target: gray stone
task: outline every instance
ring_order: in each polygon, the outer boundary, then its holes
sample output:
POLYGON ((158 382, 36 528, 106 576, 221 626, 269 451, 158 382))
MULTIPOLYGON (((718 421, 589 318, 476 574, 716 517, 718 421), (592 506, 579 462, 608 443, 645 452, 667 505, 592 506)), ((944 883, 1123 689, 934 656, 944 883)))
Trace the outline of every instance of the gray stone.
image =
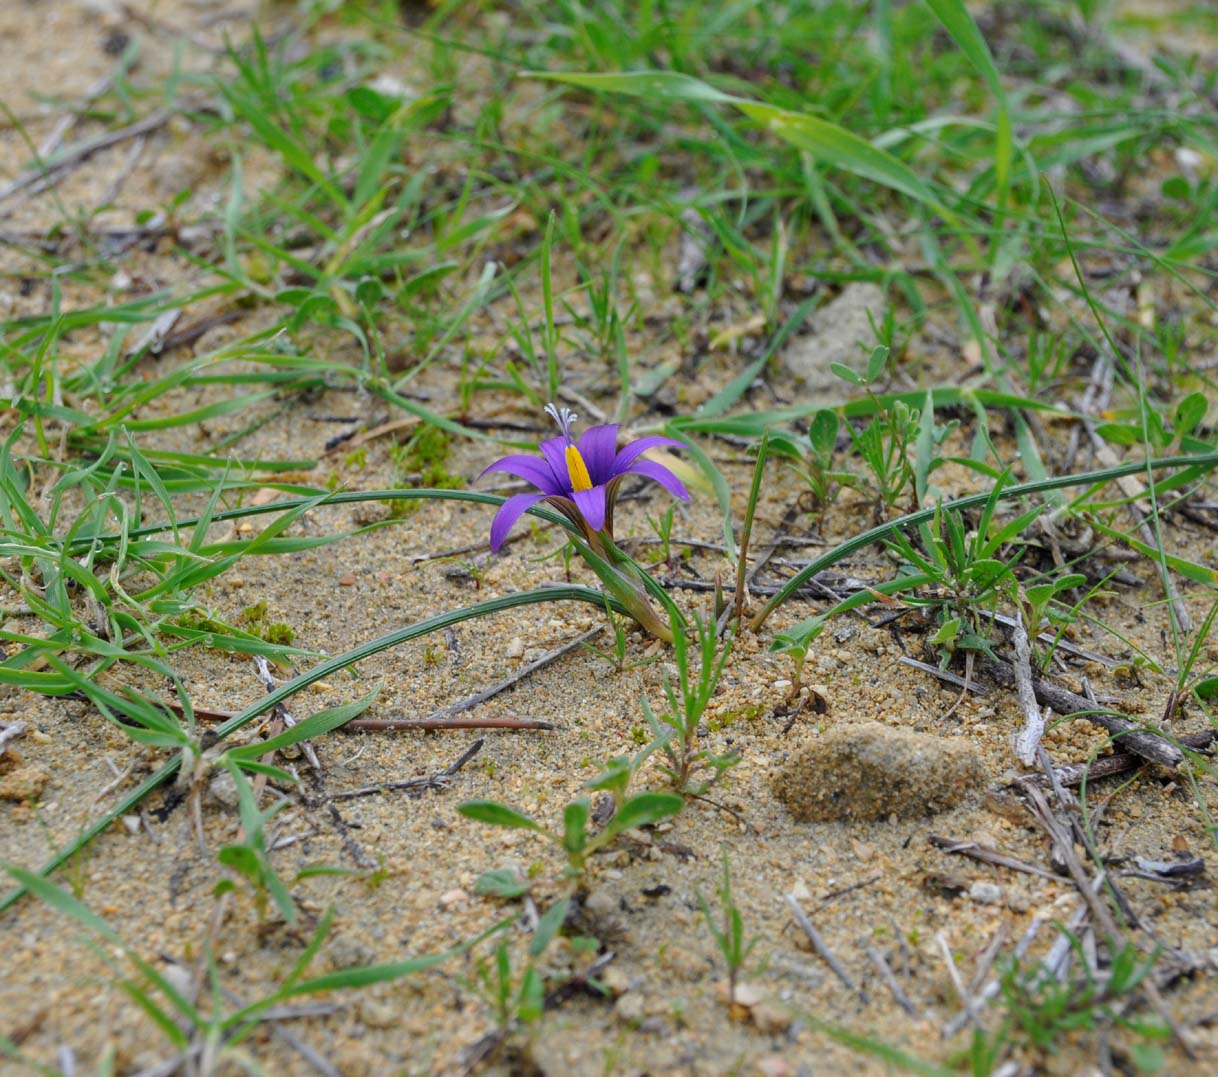
POLYGON ((831 364, 839 363, 860 372, 865 369, 866 360, 877 341, 868 314, 878 327, 882 322, 886 303, 883 291, 875 284, 868 282, 855 282, 848 285, 839 296, 813 314, 805 331, 792 340, 782 351, 782 360, 789 372, 802 382, 805 394, 838 400, 851 389, 830 370, 831 364))
POLYGON ((1002 889, 994 883, 979 881, 972 884, 968 891, 969 898, 976 902, 984 904, 996 904, 1002 900, 1002 889))
POLYGON ((875 821, 891 817, 911 818, 936 814, 965 802, 984 786, 987 776, 967 739, 947 739, 871 722, 838 724, 821 735, 810 735, 779 770, 772 783, 775 794, 799 821, 875 821))

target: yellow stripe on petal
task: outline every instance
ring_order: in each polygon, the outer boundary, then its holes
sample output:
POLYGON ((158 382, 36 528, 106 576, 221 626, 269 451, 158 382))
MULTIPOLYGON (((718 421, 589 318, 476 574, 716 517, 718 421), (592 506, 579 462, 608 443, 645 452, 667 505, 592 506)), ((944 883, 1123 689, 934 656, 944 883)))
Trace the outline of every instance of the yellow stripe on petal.
POLYGON ((565 457, 572 490, 576 492, 588 490, 593 486, 587 466, 576 445, 568 444, 565 449, 565 457))

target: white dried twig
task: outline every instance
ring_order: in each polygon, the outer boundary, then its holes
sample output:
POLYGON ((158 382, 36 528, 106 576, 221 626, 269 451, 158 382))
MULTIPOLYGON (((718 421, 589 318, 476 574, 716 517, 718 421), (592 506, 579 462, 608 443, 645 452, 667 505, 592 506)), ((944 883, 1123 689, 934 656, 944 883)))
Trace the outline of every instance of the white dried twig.
POLYGON ((1012 629, 1015 656, 1012 665, 1015 677, 1017 697, 1024 716, 1024 727, 1016 737, 1015 748, 1018 757, 1025 766, 1031 766, 1036 762, 1038 748, 1045 729, 1045 716, 1042 712, 1036 698, 1031 669, 1031 649, 1029 636, 1022 618, 1018 618, 1012 629))

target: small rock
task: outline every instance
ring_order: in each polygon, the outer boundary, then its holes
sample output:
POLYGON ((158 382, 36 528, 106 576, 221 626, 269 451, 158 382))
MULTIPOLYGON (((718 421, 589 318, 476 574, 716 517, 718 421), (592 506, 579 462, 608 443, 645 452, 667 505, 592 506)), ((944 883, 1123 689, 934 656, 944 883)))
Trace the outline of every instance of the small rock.
POLYGON ((524 640, 520 636, 515 636, 510 639, 504 650, 505 656, 512 659, 517 659, 523 656, 525 648, 524 640))
POLYGON ((796 1072, 790 1063, 781 1056, 774 1055, 759 1059, 755 1064, 755 1073, 760 1077, 795 1077, 796 1072))
POLYGON ((645 1015, 645 999, 641 992, 631 991, 620 996, 615 1004, 615 1016, 619 1021, 629 1024, 636 1024, 642 1021, 645 1015))
POLYGON ((793 886, 789 889, 791 894, 798 902, 808 902, 813 900, 813 895, 805 882, 801 879, 797 879, 793 886))
POLYGON ((886 303, 883 291, 875 283, 855 282, 847 286, 838 297, 816 312, 809 320, 807 331, 796 337, 783 351, 782 359, 789 372, 802 381, 805 394, 839 399, 851 390, 830 368, 835 362, 862 372, 875 341, 871 318, 877 326, 882 322, 886 303))
POLYGON ((840 821, 871 822, 890 818, 914 818, 938 813, 963 803, 985 786, 986 774, 967 740, 952 740, 886 726, 875 721, 841 724, 818 736, 810 734, 773 778, 774 793, 799 821, 840 821))
POLYGON ((608 991, 616 997, 622 996, 630 990, 632 982, 631 977, 623 970, 614 966, 609 966, 599 978, 608 991))
POLYGON ((129 833, 134 836, 139 834, 141 823, 140 817, 136 814, 126 814, 121 817, 122 824, 129 833))
POLYGON ((767 1002, 761 1002, 750 1009, 750 1018, 755 1027, 762 1033, 775 1035, 785 1033, 791 1024, 791 1017, 781 1009, 767 1002))
POLYGON ((734 998, 735 1003, 750 1009, 760 1004, 764 997, 762 990, 756 985, 746 982, 739 982, 735 985, 734 998))
POLYGON ((208 799, 233 810, 238 807, 239 801, 236 785, 232 775, 226 771, 217 771, 212 777, 208 785, 207 792, 208 799))
POLYGON ((996 904, 1002 900, 1002 889, 994 883, 979 881, 970 886, 967 893, 970 899, 976 902, 986 904, 996 904))
POLYGON ((439 901, 440 906, 446 908, 469 902, 469 895, 462 889, 458 888, 454 888, 441 895, 439 901))
POLYGON ((0 777, 0 799, 16 801, 36 800, 43 792, 50 780, 51 774, 46 768, 32 764, 18 767, 0 777))
POLYGON ((359 1016, 364 1025, 374 1029, 388 1029, 396 1026, 399 1022, 399 1013, 397 1009, 388 1003, 369 999, 359 1001, 358 1008, 359 1016))
POLYGON ((373 964, 376 957, 375 951, 368 945, 356 939, 340 936, 331 941, 326 949, 333 970, 344 970, 373 964))

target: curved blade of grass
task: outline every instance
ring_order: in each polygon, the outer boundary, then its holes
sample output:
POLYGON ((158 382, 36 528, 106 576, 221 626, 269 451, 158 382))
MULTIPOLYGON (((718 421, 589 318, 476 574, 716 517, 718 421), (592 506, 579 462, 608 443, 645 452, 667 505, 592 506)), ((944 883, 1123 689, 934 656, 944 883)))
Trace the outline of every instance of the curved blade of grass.
MULTIPOLYGON (((897 532, 933 519, 938 512, 951 509, 959 510, 984 505, 994 496, 992 490, 944 502, 901 517, 858 534, 812 561, 791 578, 770 599, 749 625, 756 632, 771 614, 814 576, 856 552, 897 532)), ((1213 469, 1218 466, 1218 451, 1196 455, 1137 461, 1111 468, 1057 477, 1005 487, 1000 492, 999 501, 1077 486, 1100 485, 1124 476, 1180 467, 1213 469)))
POLYGON ((274 737, 267 740, 230 749, 226 754, 231 758, 238 761, 250 760, 324 734, 340 727, 353 719, 369 707, 374 702, 380 691, 379 687, 354 702, 315 713, 274 737))
MULTIPOLYGON (((319 664, 303 674, 285 682, 215 729, 217 738, 222 740, 264 712, 307 686, 354 665, 366 658, 432 632, 472 619, 523 606, 546 602, 583 601, 603 609, 607 601, 618 613, 629 613, 608 596, 597 590, 577 585, 568 585, 511 594, 433 617, 372 640, 319 664)), ((39 876, 46 876, 87 844, 122 815, 130 811, 151 791, 174 775, 179 768, 182 759, 178 756, 163 765, 88 827, 72 842, 54 854, 39 871, 39 876)), ((0 912, 9 907, 27 891, 24 885, 0 899, 0 912)))
POLYGON ((695 78, 680 73, 661 71, 610 73, 557 73, 530 71, 525 76, 598 90, 666 101, 731 105, 789 143, 809 152, 822 162, 840 168, 907 195, 929 207, 952 223, 956 219, 918 175, 896 158, 845 128, 810 114, 797 113, 761 102, 726 94, 695 78))

